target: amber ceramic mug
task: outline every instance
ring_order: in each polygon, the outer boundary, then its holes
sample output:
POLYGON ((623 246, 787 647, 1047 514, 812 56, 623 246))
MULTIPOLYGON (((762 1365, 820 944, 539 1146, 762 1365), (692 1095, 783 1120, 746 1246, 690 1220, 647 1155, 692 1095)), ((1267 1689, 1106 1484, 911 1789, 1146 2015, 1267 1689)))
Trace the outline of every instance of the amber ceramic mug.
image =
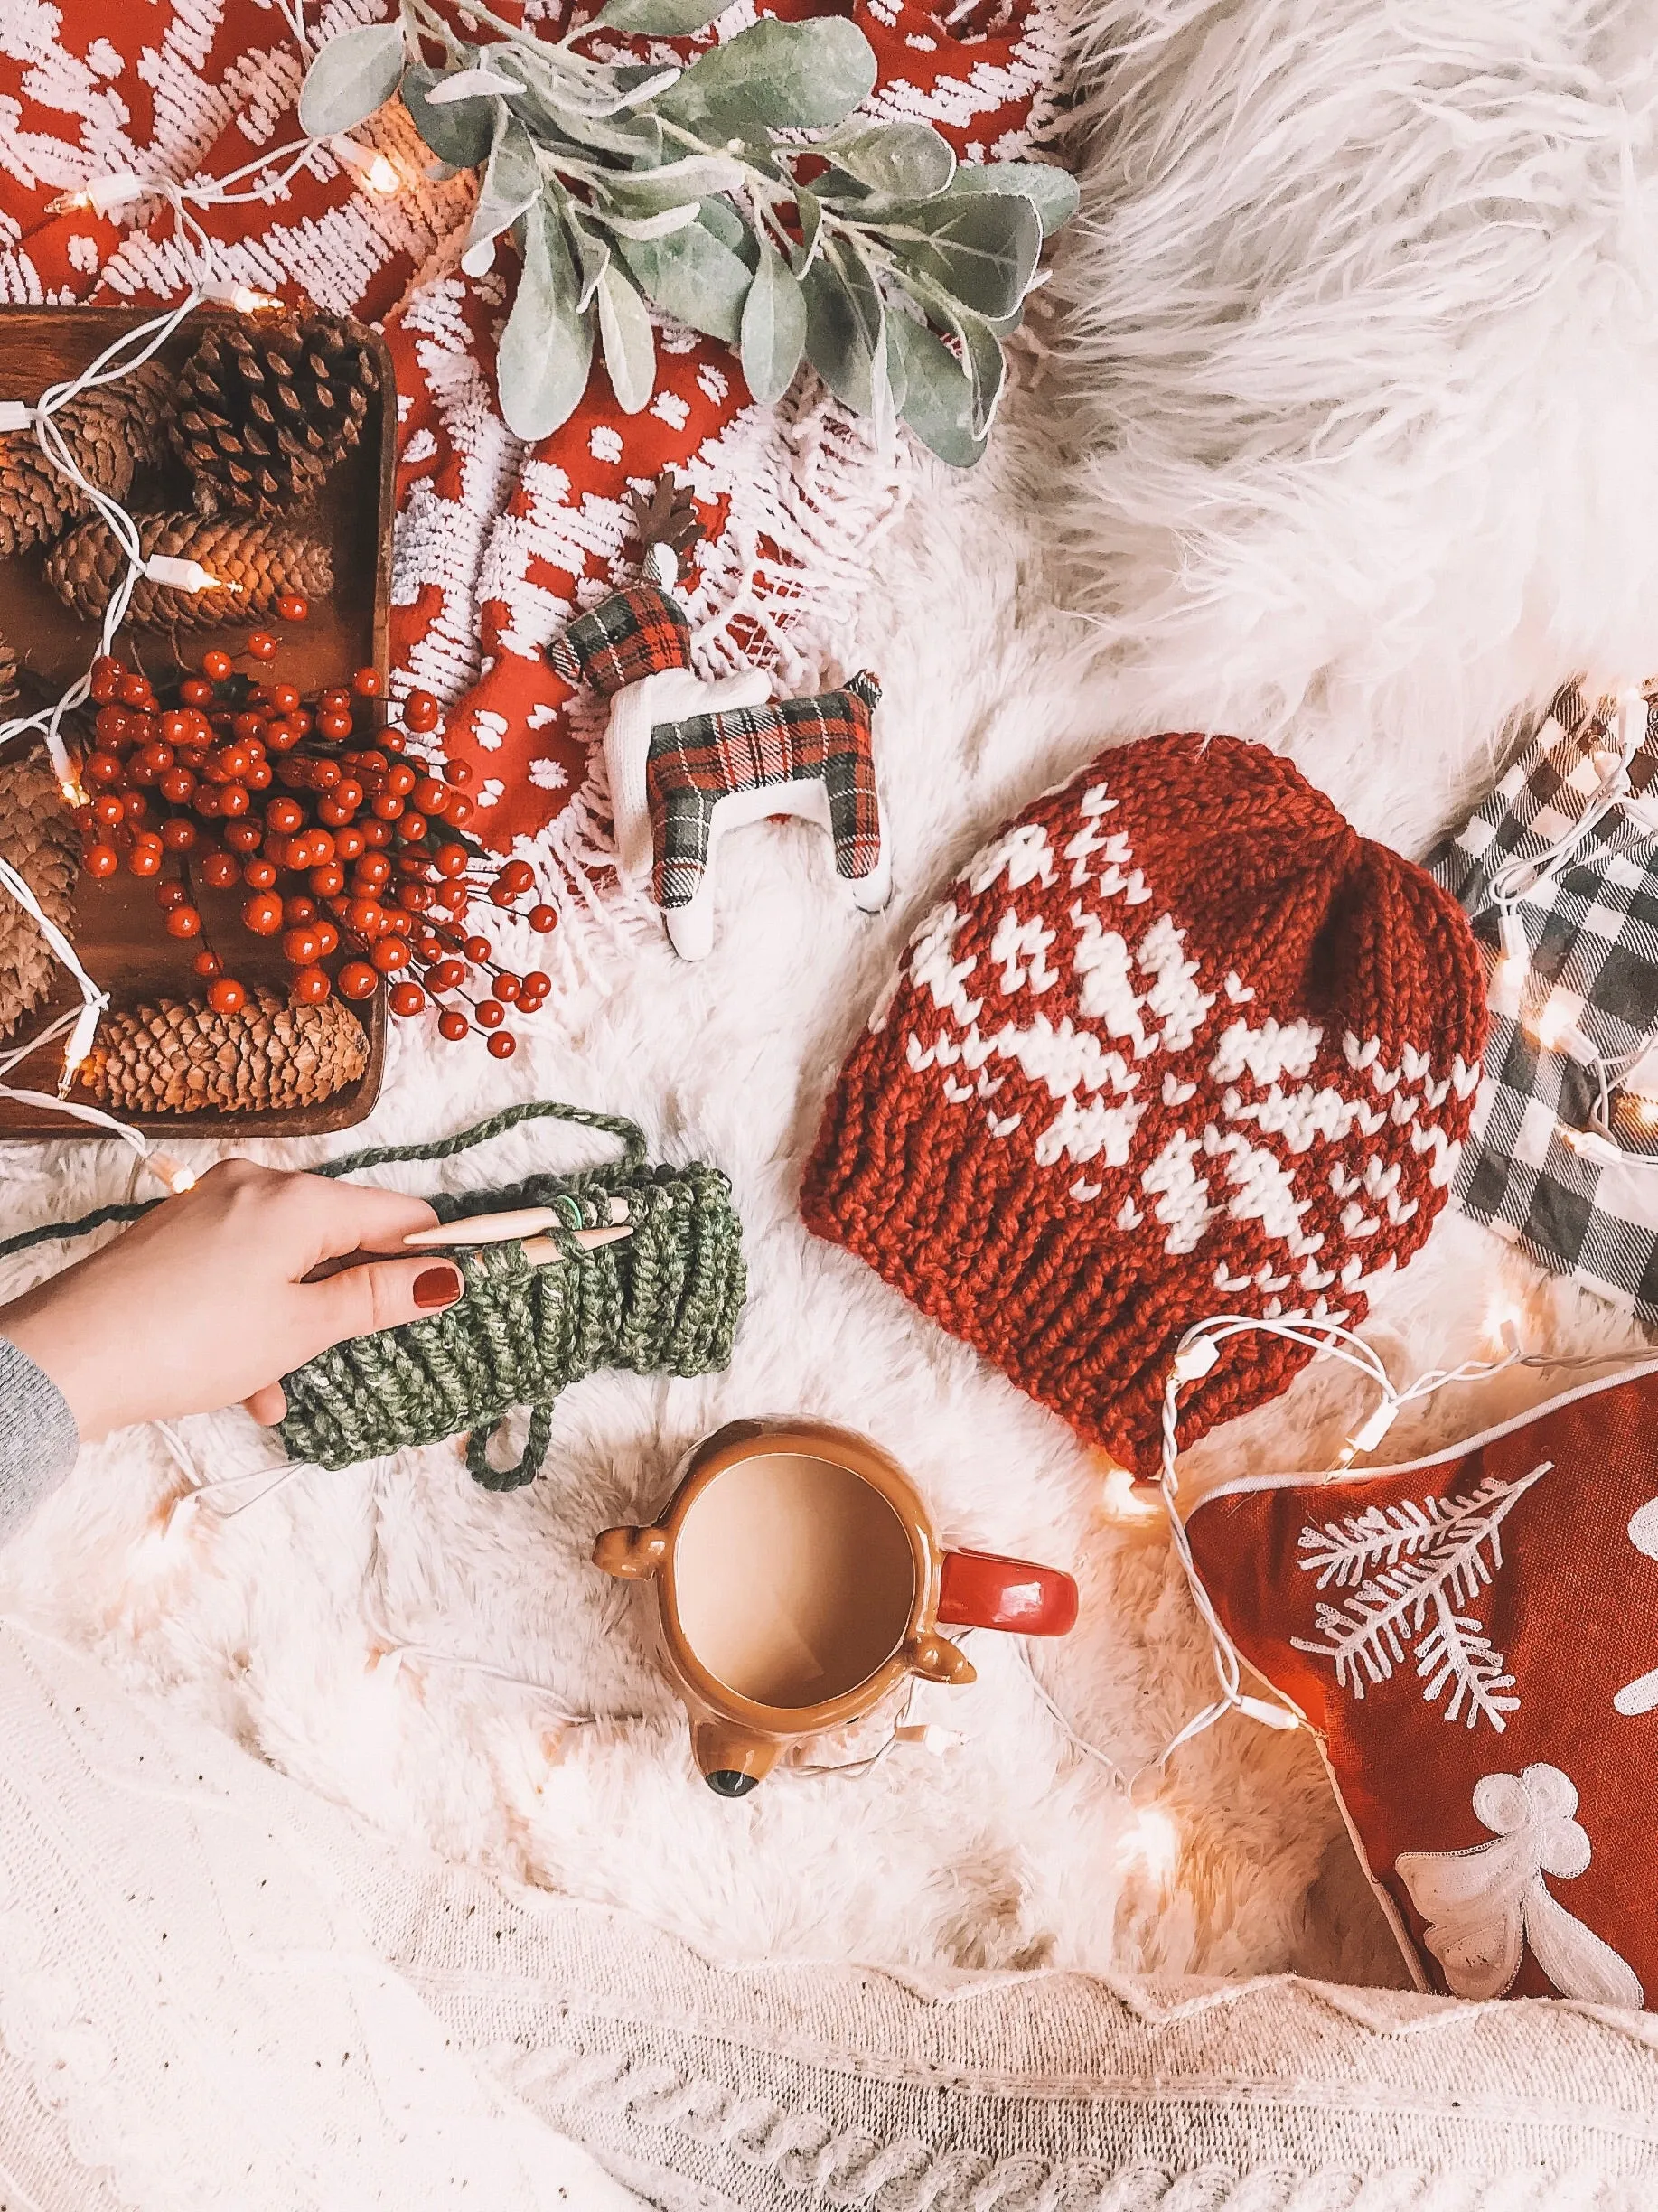
POLYGON ((610 1528, 596 1540, 595 1562, 611 1576, 655 1582, 664 1661, 690 1712, 693 1756, 709 1786, 728 1798, 747 1795, 785 1751, 866 1716, 908 1674, 945 1684, 972 1682, 974 1667, 940 1625, 1056 1636, 1069 1631, 1078 1615, 1077 1586, 1064 1572, 983 1552, 943 1550, 923 1501, 901 1467, 866 1438, 824 1423, 746 1420, 729 1424, 695 1447, 678 1469, 677 1487, 653 1526, 610 1528))

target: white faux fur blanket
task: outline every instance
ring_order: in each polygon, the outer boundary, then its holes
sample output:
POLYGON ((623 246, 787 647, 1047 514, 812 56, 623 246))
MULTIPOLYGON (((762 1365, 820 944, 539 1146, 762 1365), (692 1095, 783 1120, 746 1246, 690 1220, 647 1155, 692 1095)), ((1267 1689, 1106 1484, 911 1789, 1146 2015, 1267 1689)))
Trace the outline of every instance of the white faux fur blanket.
MULTIPOLYGON (((694 1780, 680 1713, 651 1666, 641 1607, 587 1565, 594 1532, 653 1508, 680 1448, 722 1419, 758 1410, 821 1414, 871 1429, 917 1474, 953 1534, 1076 1567, 1083 1625, 1035 1663, 1064 1711, 1123 1768, 1140 1765, 1207 1695, 1207 1654, 1164 1534, 1062 1428, 797 1221, 799 1168, 835 1065, 935 887, 1011 809, 1110 740, 1164 726, 1224 728, 1283 745, 1367 832, 1419 851, 1487 777, 1506 716, 1576 669, 1615 679, 1658 664, 1650 515, 1658 489, 1653 113, 1658 8, 1648 0, 1108 0, 1081 33, 1088 193, 998 454, 977 482, 924 481, 876 562, 857 649, 887 685, 879 724, 898 895, 880 922, 852 918, 829 886, 822 842, 801 828, 752 830, 724 853, 716 954, 695 970, 676 962, 646 913, 618 907, 568 945, 568 989, 510 1067, 398 1035, 387 1096, 366 1135, 406 1138, 459 1128, 511 1089, 634 1114, 660 1149, 726 1165, 745 1223, 754 1289, 731 1373, 701 1384, 599 1377, 560 1403, 548 1474, 526 1494, 483 1495, 444 1448, 291 1484, 243 1514, 158 1532, 181 1476, 153 1431, 86 1452, 75 1478, 0 1563, 0 1601, 56 1628, 388 1829, 545 1886, 630 1905, 727 1955, 1242 1973, 1289 1967, 1370 1982, 1402 1978, 1308 1745, 1230 1722, 1176 1757, 1154 1807, 1139 1809, 1051 1722, 1008 1643, 978 1637, 979 1685, 923 1701, 964 1742, 944 1757, 894 1756, 863 1781, 779 1777, 735 1807, 694 1780), (374 1671, 388 1636, 438 1654, 374 1671)), ((1480 1353, 1504 1303, 1535 1345, 1616 1341, 1604 1308, 1537 1276, 1464 1221, 1448 1218, 1368 1328, 1400 1375, 1480 1353)), ((1190 1475, 1315 1464, 1352 1416, 1347 1386, 1319 1368, 1274 1407, 1212 1438, 1190 1475)), ((8 1161, 11 1216, 61 1214, 125 1178, 105 1150, 70 1146, 8 1161)), ((1389 1439, 1400 1457, 1549 1389, 1538 1374, 1445 1398, 1389 1439)), ((188 1423, 189 1448, 212 1474, 272 1456, 244 1421, 188 1423)), ((541 1137, 504 1145, 491 1176, 551 1155, 541 1137)))

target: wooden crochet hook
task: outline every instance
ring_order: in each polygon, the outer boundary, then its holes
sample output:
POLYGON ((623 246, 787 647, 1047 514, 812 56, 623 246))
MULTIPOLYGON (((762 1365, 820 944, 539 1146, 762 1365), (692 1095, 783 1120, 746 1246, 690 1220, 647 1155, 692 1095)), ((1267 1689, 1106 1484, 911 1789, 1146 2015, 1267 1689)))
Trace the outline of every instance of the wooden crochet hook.
MULTIPOLYGON (((419 1249, 480 1245, 533 1237, 562 1224, 564 1217, 555 1207, 530 1207, 461 1218, 409 1234, 404 1241, 406 1248, 419 1249)), ((581 1249, 591 1249, 617 1241, 618 1236, 631 1234, 631 1227, 614 1225, 627 1223, 627 1201, 613 1196, 608 1203, 613 1227, 583 1228, 573 1233, 581 1249)))

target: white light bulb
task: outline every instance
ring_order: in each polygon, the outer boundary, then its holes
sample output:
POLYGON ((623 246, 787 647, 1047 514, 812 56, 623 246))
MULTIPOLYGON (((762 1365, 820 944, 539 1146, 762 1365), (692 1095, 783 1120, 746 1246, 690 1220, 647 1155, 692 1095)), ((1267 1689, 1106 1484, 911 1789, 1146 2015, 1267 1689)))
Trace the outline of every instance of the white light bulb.
POLYGON ((1109 1517, 1129 1522, 1147 1521, 1159 1516, 1162 1510, 1160 1495, 1155 1486, 1137 1482, 1130 1471, 1119 1466, 1112 1466, 1106 1475, 1101 1488, 1102 1509, 1109 1517))

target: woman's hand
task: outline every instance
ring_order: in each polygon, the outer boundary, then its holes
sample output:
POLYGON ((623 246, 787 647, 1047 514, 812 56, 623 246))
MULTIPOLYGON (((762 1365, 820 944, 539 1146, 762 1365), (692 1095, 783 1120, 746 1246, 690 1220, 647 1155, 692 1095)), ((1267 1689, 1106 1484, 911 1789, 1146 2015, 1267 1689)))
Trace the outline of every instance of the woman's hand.
POLYGON ((164 1201, 108 1247, 0 1308, 0 1330, 57 1383, 86 1441, 133 1422, 209 1411, 241 1399, 262 1422, 276 1422, 286 1410, 278 1378, 338 1341, 412 1321, 454 1302, 464 1286, 454 1264, 428 1253, 358 1261, 307 1280, 330 1263, 361 1255, 400 1253, 405 1236, 436 1221, 432 1207, 416 1197, 304 1174, 286 1174, 236 1158, 214 1166, 189 1192, 164 1201))

